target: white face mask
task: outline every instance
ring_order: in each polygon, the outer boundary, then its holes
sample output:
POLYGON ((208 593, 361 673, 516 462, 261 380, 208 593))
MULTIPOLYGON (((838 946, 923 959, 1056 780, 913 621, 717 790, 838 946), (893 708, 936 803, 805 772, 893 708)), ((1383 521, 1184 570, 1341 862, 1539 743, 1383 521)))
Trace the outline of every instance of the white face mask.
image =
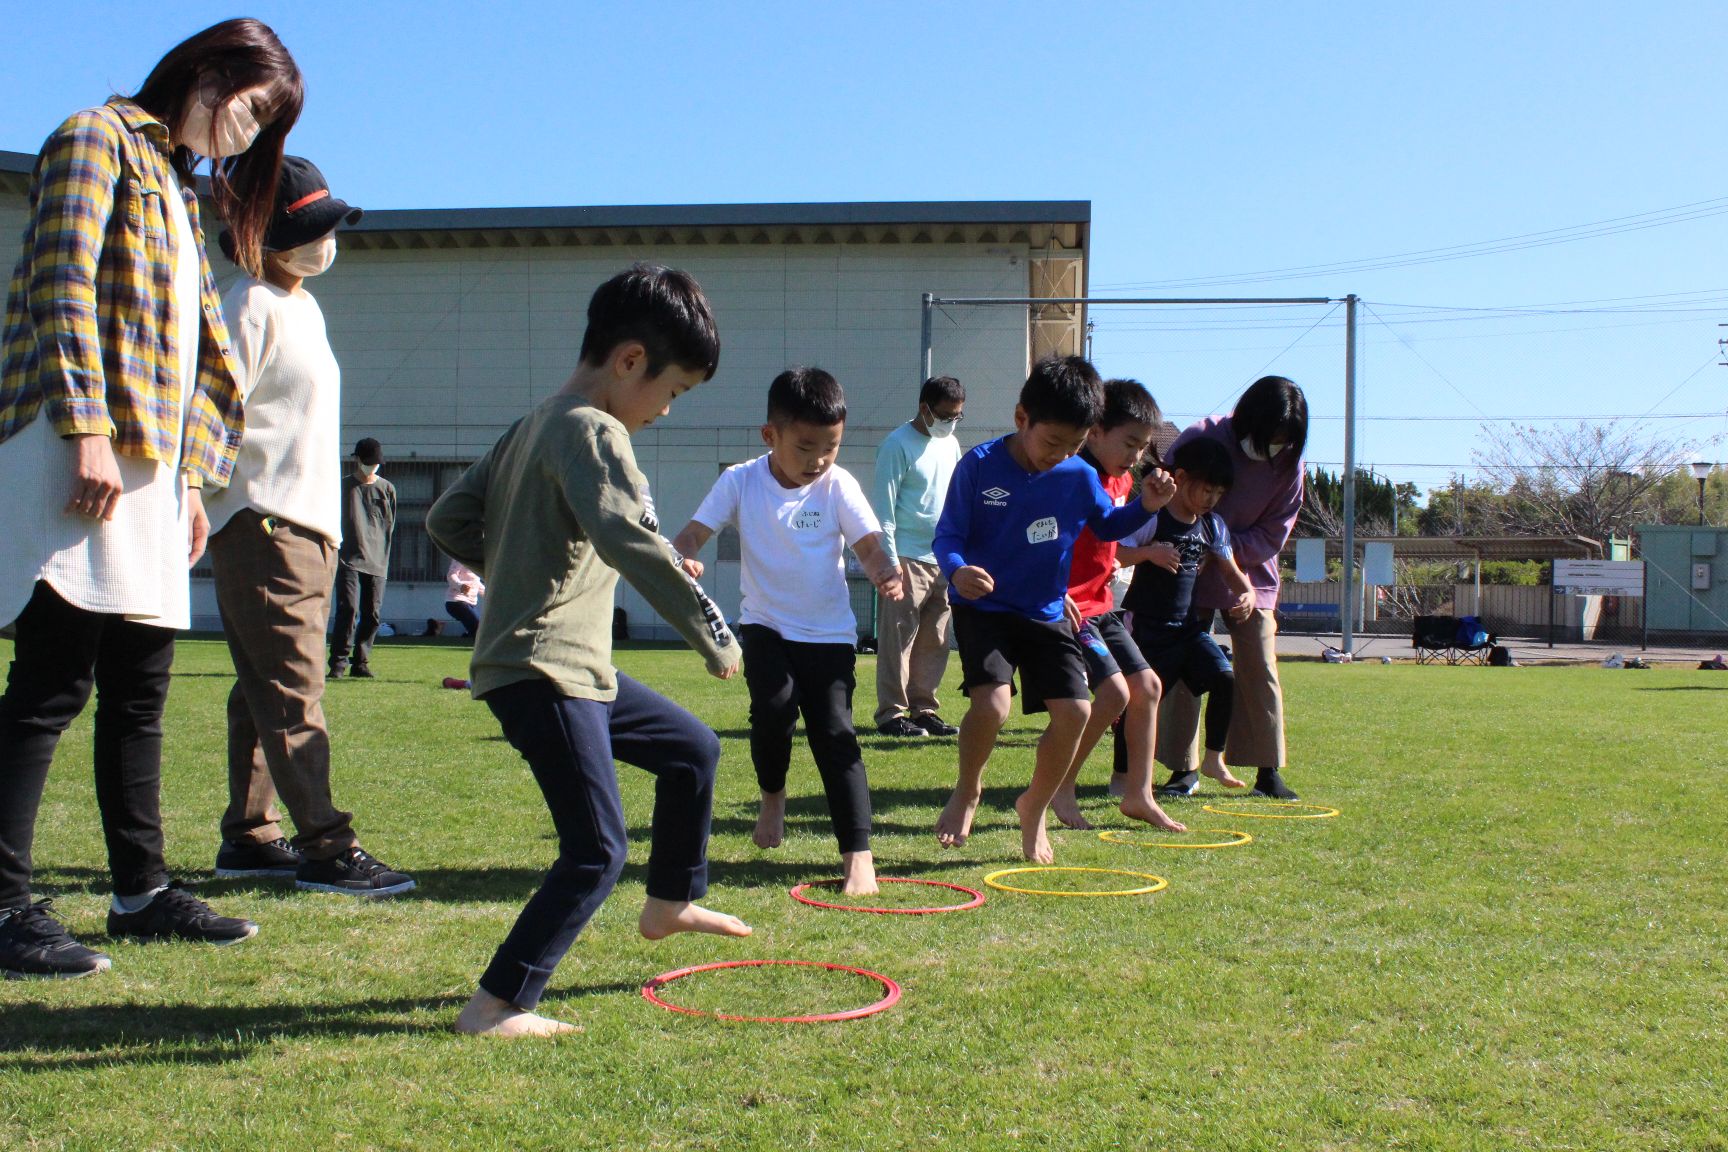
POLYGON ((219 110, 205 103, 205 94, 202 88, 186 117, 182 130, 183 143, 194 151, 214 159, 239 155, 247 150, 260 133, 261 127, 245 102, 237 96, 224 103, 219 110))
POLYGON ((929 434, 936 439, 945 439, 954 435, 960 419, 951 420, 932 420, 929 426, 929 434))
POLYGON ((368 478, 373 476, 379 471, 379 465, 360 463, 358 467, 361 474, 368 478))
POLYGON ((1251 459, 1257 461, 1267 461, 1281 453, 1288 446, 1279 442, 1271 445, 1268 453, 1260 453, 1255 446, 1251 438, 1245 437, 1238 441, 1242 451, 1251 459))
POLYGON ((275 259, 281 268, 292 275, 303 278, 320 275, 331 266, 336 256, 337 246, 333 233, 313 242, 275 254, 275 259))

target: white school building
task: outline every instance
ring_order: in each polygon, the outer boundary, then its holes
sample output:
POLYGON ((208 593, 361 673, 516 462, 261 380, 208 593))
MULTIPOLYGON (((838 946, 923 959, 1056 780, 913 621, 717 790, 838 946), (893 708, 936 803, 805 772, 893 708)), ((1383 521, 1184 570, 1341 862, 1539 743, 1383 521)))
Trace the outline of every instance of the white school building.
MULTIPOLYGON (((428 618, 443 619, 444 566, 420 527, 431 501, 523 412, 561 387, 576 364, 588 297, 598 284, 633 261, 685 268, 703 284, 716 314, 723 344, 719 372, 634 440, 669 537, 689 518, 721 468, 758 455, 768 382, 788 365, 817 365, 834 373, 846 391, 850 414, 840 462, 869 487, 876 446, 885 434, 915 414, 920 368, 921 296, 1073 298, 1086 295, 1091 204, 1071 201, 789 204, 397 210, 370 207, 357 227, 341 231, 337 264, 307 286, 320 301, 343 376, 343 443, 374 435, 385 445, 385 475, 397 485, 401 509, 384 614, 398 631, 419 633, 428 618)), ((1084 310, 1066 305, 956 308, 933 317, 933 368, 963 381, 969 400, 961 441, 969 446, 1009 429, 1017 392, 1033 358, 1083 350, 1084 310)), ((10 273, 24 227, 33 154, 0 151, 0 247, 10 273)), ((738 609, 737 549, 729 531, 705 552, 708 586, 730 618, 738 609)), ((633 638, 673 637, 634 592, 622 585, 619 596, 633 638)), ((213 591, 203 575, 194 580, 194 627, 218 628, 213 591)), ((223 284, 238 273, 219 256, 206 205, 212 261, 223 284)), ((859 597, 861 631, 869 631, 868 595, 859 597)))

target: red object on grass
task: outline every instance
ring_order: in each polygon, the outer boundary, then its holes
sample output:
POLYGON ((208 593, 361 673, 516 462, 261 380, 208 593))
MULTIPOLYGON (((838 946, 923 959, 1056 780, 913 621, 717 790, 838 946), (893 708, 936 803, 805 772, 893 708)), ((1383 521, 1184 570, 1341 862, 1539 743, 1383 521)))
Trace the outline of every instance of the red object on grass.
POLYGON ((801 903, 815 907, 875 914, 924 915, 969 910, 980 906, 986 902, 985 894, 977 890, 951 883, 920 879, 878 877, 878 883, 916 884, 945 888, 963 893, 972 898, 965 904, 916 908, 896 908, 857 906, 823 902, 807 898, 803 893, 811 887, 837 885, 841 880, 826 880, 799 884, 788 891, 791 897, 801 903))
POLYGON ((442 682, 442 686, 447 689, 466 690, 470 688, 471 684, 469 680, 460 678, 446 676, 442 682))
POLYGON ((836 1022, 861 1018, 881 1012, 897 1003, 901 996, 901 987, 889 977, 864 969, 831 963, 797 960, 761 959, 713 963, 683 968, 657 976, 643 986, 642 994, 649 1002, 678 1013, 744 1022, 789 1023, 836 1022), (795 1016, 750 1016, 711 1012, 674 1004, 659 998, 658 991, 669 983, 701 972, 725 969, 764 966, 786 966, 813 967, 853 974, 878 982, 885 990, 885 995, 875 1003, 846 1011, 795 1016))

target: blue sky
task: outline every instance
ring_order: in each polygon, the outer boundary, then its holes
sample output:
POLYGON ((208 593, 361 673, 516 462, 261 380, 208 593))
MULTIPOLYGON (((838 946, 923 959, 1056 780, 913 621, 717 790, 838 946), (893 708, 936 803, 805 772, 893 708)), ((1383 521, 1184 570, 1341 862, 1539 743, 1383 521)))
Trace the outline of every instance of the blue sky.
MULTIPOLYGON (((135 5, 76 3, 37 7, 0 39, 0 148, 31 153, 64 114, 135 85, 175 40, 227 15, 255 14, 276 28, 308 74, 308 106, 290 146, 318 162, 343 198, 373 208, 911 199, 1089 199, 1094 212, 1092 291, 1096 295, 1362 296, 1358 459, 1396 480, 1436 486, 1471 463, 1485 424, 1626 417, 1697 444, 1694 458, 1728 460, 1728 368, 1715 366, 1719 321, 1728 322, 1728 172, 1719 137, 1728 106, 1716 45, 1720 3, 1500 3, 1436 5, 1240 3, 508 4, 172 4, 145 27, 135 5), (1505 252, 1387 267, 1376 259, 1506 239, 1505 252), (1358 262, 1351 267, 1268 278, 1236 275, 1358 262), (1605 220, 1592 238, 1532 245, 1605 220)), ((1304 309, 1096 309, 1095 356, 1105 373, 1142 378, 1178 422, 1221 409, 1258 373, 1279 370, 1305 385, 1315 418, 1309 457, 1342 459, 1342 310, 1304 309)))

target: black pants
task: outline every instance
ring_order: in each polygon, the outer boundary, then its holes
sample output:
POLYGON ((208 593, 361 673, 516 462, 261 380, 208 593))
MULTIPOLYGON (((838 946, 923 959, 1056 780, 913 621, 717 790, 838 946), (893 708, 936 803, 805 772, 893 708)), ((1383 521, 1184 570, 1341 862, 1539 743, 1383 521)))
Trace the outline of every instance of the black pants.
POLYGON ((333 669, 342 670, 347 668, 352 653, 354 667, 368 667, 370 652, 380 624, 386 577, 359 572, 343 563, 338 565, 335 591, 334 628, 331 641, 330 664, 333 669))
POLYGON ((759 786, 766 793, 785 791, 792 744, 798 716, 803 713, 807 739, 824 786, 834 831, 841 853, 869 850, 871 810, 867 778, 852 722, 852 698, 855 685, 855 653, 851 644, 790 642, 769 627, 750 624, 739 627, 745 677, 750 696, 750 746, 759 786))
POLYGON ((93 688, 98 696, 94 724, 95 784, 115 893, 125 896, 145 893, 167 882, 160 812, 162 721, 174 652, 174 630, 125 621, 122 616, 89 612, 67 603, 46 582, 38 582, 28 604, 17 620, 15 652, 0 705, 0 908, 16 908, 29 904, 35 822, 58 738, 85 707, 93 688))
POLYGON ((465 637, 474 637, 477 633, 479 622, 477 607, 462 601, 450 600, 445 603, 446 612, 449 616, 463 626, 465 637))
POLYGON ((614 702, 566 698, 546 679, 523 680, 488 692, 484 697, 510 743, 526 760, 544 796, 558 836, 559 855, 482 976, 480 986, 493 995, 529 1010, 537 1004, 557 964, 614 886, 626 863, 628 840, 614 759, 643 768, 656 776, 646 888, 648 896, 671 901, 694 901, 707 891, 706 851, 720 745, 713 731, 686 710, 621 673, 614 702))

